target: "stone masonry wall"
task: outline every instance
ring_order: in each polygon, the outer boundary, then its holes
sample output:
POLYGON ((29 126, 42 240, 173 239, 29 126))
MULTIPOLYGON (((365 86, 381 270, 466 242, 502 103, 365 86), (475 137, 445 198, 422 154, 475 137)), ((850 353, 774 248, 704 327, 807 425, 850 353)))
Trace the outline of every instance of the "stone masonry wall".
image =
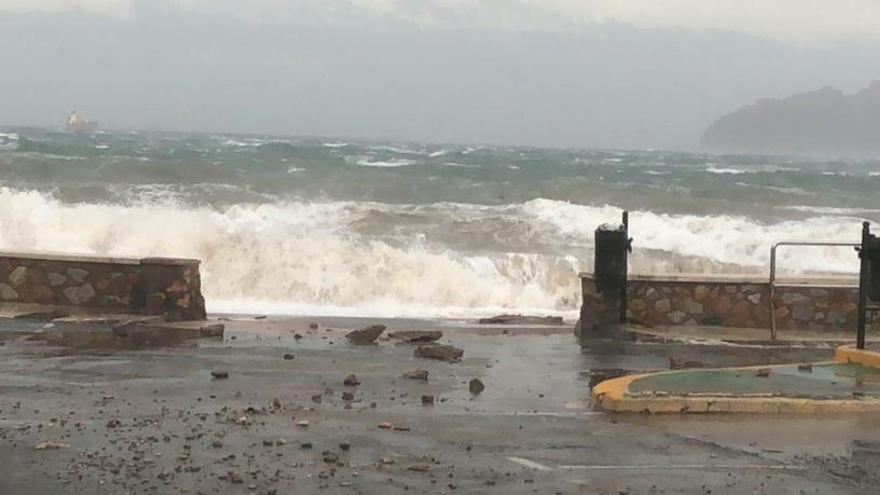
POLYGON ((153 315, 165 315, 168 320, 196 320, 205 318, 205 307, 200 288, 199 262, 195 260, 156 258, 139 259, 15 253, 0 253, 0 303, 33 303, 56 306, 74 306, 110 312, 120 312, 153 315))
MULTIPOLYGON (((731 277, 689 277, 631 276, 627 286, 628 318, 647 326, 720 326, 769 329, 771 325, 770 288, 768 281, 731 277)), ((841 330, 854 332, 856 327, 858 287, 836 286, 777 285, 774 300, 777 330, 791 329, 821 331, 841 330)), ((590 275, 582 275, 583 299, 582 318, 588 318, 592 311, 601 309, 602 301, 596 293, 590 275)), ((874 328, 880 328, 875 321, 874 328)))

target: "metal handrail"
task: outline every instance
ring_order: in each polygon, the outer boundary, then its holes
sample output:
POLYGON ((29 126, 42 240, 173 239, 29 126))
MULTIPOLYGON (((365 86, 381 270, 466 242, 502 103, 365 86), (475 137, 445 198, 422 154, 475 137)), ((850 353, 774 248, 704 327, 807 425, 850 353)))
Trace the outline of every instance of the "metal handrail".
POLYGON ((798 246, 821 247, 825 246, 836 247, 857 247, 861 245, 860 243, 828 242, 790 241, 781 241, 773 244, 771 248, 769 285, 769 302, 771 322, 771 341, 775 342, 777 337, 775 309, 775 302, 776 262, 776 252, 778 247, 783 246, 798 246))

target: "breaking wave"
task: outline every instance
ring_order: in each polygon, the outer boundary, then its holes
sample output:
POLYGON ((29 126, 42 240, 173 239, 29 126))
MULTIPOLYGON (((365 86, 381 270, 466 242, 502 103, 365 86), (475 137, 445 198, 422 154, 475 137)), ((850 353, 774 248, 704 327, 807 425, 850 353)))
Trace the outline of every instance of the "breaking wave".
MULTIPOLYGON (((593 231, 598 224, 618 220, 621 210, 611 206, 586 206, 545 199, 495 206, 443 203, 428 205, 396 205, 355 201, 243 203, 220 207, 194 206, 172 196, 125 204, 66 203, 47 193, 0 187, 0 248, 11 250, 40 250, 138 256, 182 256, 202 259, 203 287, 211 311, 331 314, 374 316, 470 316, 509 311, 574 316, 579 304, 578 272, 590 268, 593 231), (437 225, 459 226, 442 235, 437 225), (488 236, 505 242, 480 244, 488 236)), ((634 272, 722 272, 731 263, 739 270, 765 274, 771 243, 780 240, 857 240, 859 221, 843 221, 838 217, 819 217, 767 225, 738 216, 669 215, 637 210, 630 215, 635 244, 634 272)), ((781 250, 780 267, 797 273, 821 267, 825 271, 853 272, 858 264, 851 249, 820 248, 795 252, 781 250)))
POLYGON ((357 165, 368 167, 385 167, 392 168, 409 166, 417 164, 418 162, 414 160, 406 159, 377 160, 366 158, 361 158, 356 161, 357 165))

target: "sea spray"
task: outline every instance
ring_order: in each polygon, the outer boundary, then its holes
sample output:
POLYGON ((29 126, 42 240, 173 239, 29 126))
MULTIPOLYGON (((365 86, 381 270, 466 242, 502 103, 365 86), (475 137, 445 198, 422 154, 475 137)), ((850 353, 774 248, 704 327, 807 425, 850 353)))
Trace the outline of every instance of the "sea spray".
MULTIPOLYGON (((630 264, 633 273, 729 273, 767 277, 770 246, 780 240, 856 241, 862 220, 880 221, 875 192, 880 189, 879 162, 801 160, 785 157, 723 156, 661 151, 573 150, 415 143, 366 143, 348 139, 149 132, 103 132, 93 135, 75 135, 35 129, 0 129, 0 245, 2 249, 55 251, 142 256, 185 256, 203 259, 204 288, 211 311, 437 316, 519 312, 577 315, 579 296, 578 272, 591 270, 593 231, 601 223, 619 221, 622 206, 629 210, 635 250, 630 264)), ((854 273, 858 262, 851 248, 784 248, 779 251, 780 273, 854 273)))
MULTIPOLYGON (((0 247, 9 250, 47 250, 111 255, 196 257, 203 261, 203 286, 211 311, 255 311, 387 315, 459 316, 511 311, 574 315, 579 304, 578 272, 590 268, 592 233, 597 224, 617 218, 621 209, 609 206, 593 207, 543 199, 517 204, 494 206, 457 204, 393 205, 370 202, 294 202, 234 204, 223 208, 187 205, 174 198, 164 200, 154 195, 140 204, 65 203, 46 193, 4 188, 0 189, 0 247), (516 244, 506 240, 499 245, 461 242, 458 249, 431 240, 431 234, 393 236, 407 217, 425 215, 424 223, 491 224, 500 238, 542 238, 542 242, 516 244), (544 252, 529 251, 532 244, 544 252)), ((771 242, 778 239, 807 239, 852 240, 858 233, 858 223, 823 217, 765 225, 739 217, 706 217, 673 215, 636 211, 631 214, 636 249, 632 263, 635 273, 721 271, 726 264, 736 264, 739 271, 760 273, 765 270, 771 242)), ((812 270, 851 272, 857 267, 851 250, 828 248, 797 253, 781 252, 780 266, 791 273, 812 270)), ((467 227, 457 234, 468 238, 467 227)))

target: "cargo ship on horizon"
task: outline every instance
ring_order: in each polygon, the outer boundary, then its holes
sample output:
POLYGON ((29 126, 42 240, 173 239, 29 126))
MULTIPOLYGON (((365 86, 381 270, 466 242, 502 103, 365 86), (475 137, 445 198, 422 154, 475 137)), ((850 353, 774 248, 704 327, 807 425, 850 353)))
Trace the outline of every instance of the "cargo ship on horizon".
POLYGON ((96 132, 99 123, 96 121, 89 120, 81 116, 78 112, 74 110, 70 114, 67 119, 65 126, 65 131, 77 134, 96 132))

